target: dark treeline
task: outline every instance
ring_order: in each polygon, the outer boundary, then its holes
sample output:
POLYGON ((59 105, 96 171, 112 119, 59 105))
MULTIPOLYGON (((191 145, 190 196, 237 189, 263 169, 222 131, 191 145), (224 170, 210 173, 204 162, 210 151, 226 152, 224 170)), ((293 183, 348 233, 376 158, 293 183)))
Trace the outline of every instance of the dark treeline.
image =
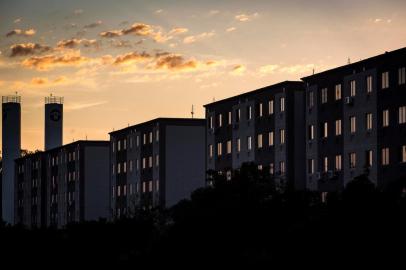
POLYGON ((406 187, 404 179, 396 180, 385 192, 377 190, 365 174, 356 178, 340 193, 330 193, 326 201, 322 203, 320 193, 306 192, 282 191, 279 186, 266 172, 257 170, 255 164, 246 164, 236 173, 231 181, 226 181, 224 176, 209 171, 212 186, 195 191, 189 200, 185 200, 168 210, 136 211, 133 217, 113 222, 102 221, 70 225, 62 230, 44 229, 28 230, 18 226, 10 227, 1 226, 0 233, 3 259, 10 259, 40 265, 52 262, 56 267, 83 262, 100 264, 171 265, 192 262, 194 267, 219 262, 231 265, 253 265, 264 263, 271 265, 281 265, 298 264, 303 265, 324 264, 330 268, 338 263, 356 262, 372 264, 379 263, 403 263, 406 256, 405 240, 406 228, 406 187))

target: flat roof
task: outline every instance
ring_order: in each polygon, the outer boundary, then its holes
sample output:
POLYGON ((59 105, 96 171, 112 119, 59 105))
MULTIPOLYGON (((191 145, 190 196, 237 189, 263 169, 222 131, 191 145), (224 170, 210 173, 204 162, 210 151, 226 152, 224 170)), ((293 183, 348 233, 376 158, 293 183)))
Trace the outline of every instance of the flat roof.
POLYGON ((283 81, 278 83, 271 85, 266 86, 258 89, 247 92, 234 96, 220 100, 210 103, 203 105, 205 107, 211 106, 217 104, 215 105, 222 103, 236 99, 241 99, 239 98, 247 97, 252 95, 261 93, 270 90, 268 89, 279 88, 284 86, 295 85, 303 85, 303 81, 283 81))
POLYGON ((387 51, 381 54, 365 59, 345 65, 324 71, 308 76, 301 78, 304 81, 310 79, 317 78, 317 77, 325 75, 329 73, 332 73, 351 68, 367 63, 371 61, 375 61, 380 59, 383 58, 401 53, 406 53, 406 47, 405 47, 391 51, 387 51))
POLYGON ((108 133, 111 134, 117 133, 121 132, 139 127, 156 123, 167 123, 172 124, 170 123, 177 124, 192 124, 190 123, 205 125, 205 119, 201 118, 170 118, 161 117, 143 122, 133 125, 117 130, 108 133))

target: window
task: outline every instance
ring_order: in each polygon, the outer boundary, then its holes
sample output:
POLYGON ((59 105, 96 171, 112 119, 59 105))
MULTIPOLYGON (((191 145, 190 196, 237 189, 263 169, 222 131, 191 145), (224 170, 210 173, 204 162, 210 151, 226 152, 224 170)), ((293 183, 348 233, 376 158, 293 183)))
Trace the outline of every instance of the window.
POLYGON ((284 144, 285 142, 285 131, 286 130, 282 129, 280 131, 280 144, 284 144))
POLYGON ((218 117, 218 126, 221 127, 222 127, 222 114, 219 114, 218 117))
POLYGON ((124 185, 123 188, 123 196, 126 196, 127 191, 126 188, 128 186, 124 185))
POLYGON ((115 165, 113 163, 112 168, 112 173, 114 176, 115 172, 115 165))
POLYGON ((327 138, 328 136, 328 122, 324 122, 323 127, 323 138, 327 138))
POLYGON ((211 143, 209 146, 209 158, 212 158, 213 156, 213 146, 211 143))
POLYGON ((404 67, 400 68, 399 67, 398 74, 398 84, 401 85, 406 83, 406 68, 404 67))
POLYGON ((125 138, 123 141, 123 149, 126 150, 127 148, 127 141, 125 138))
POLYGON ((143 135, 143 144, 145 145, 147 143, 147 139, 146 136, 147 136, 145 132, 143 135))
POLYGON ((114 154, 115 150, 115 144, 116 143, 112 142, 112 151, 114 154))
POLYGON ((366 167, 372 167, 373 161, 373 151, 371 150, 367 150, 366 152, 365 159, 366 157, 365 162, 366 167))
POLYGON ((342 97, 341 84, 337 84, 336 86, 335 84, 335 100, 341 100, 342 97))
POLYGON ((382 165, 389 165, 389 148, 383 148, 382 151, 382 165))
POLYGON ((262 134, 258 134, 257 139, 257 145, 258 149, 261 149, 263 146, 263 138, 262 134))
MULTIPOLYGON (((117 145, 117 151, 120 151, 121 149, 121 142, 122 141, 118 140, 117 145)), ((69 155, 70 157, 70 154, 69 155)))
POLYGON ((117 165, 117 173, 120 174, 121 172, 121 165, 119 162, 117 165))
POLYGON ((341 119, 339 119, 335 121, 335 135, 338 136, 342 134, 342 126, 341 119))
POLYGON ((351 81, 350 82, 350 96, 353 97, 356 95, 356 82, 357 81, 353 80, 351 81))
POLYGON ((372 113, 367 113, 366 116, 366 129, 368 130, 372 130, 373 126, 373 124, 372 113))
POLYGON ((356 166, 356 153, 352 152, 354 153, 350 153, 349 156, 349 163, 350 161, 349 167, 351 168, 355 168, 356 166))
POLYGON ((354 116, 350 117, 350 131, 351 133, 355 133, 356 131, 356 118, 357 117, 354 116))
POLYGON ((151 132, 149 132, 149 143, 152 143, 153 141, 153 133, 151 132))
POLYGON ((156 130, 156 142, 159 142, 159 130, 156 130))
POLYGON ((130 167, 130 172, 134 171, 133 170, 133 161, 131 160, 129 161, 130 167))
POLYGON ((309 93, 309 105, 308 103, 310 109, 311 108, 314 106, 314 92, 312 91, 310 92, 309 93))
POLYGON ((401 162, 404 162, 402 163, 406 162, 406 145, 403 145, 401 151, 401 162))
POLYGON ((314 159, 309 159, 308 162, 308 173, 310 174, 314 174, 315 169, 314 164, 314 159))
POLYGON ((231 154, 232 150, 232 144, 231 140, 228 140, 227 143, 227 154, 231 154))
POLYGON ((142 169, 145 169, 146 167, 146 160, 145 156, 142 160, 142 169))
POLYGON ((231 111, 229 112, 228 113, 228 125, 231 125, 232 123, 232 115, 231 111))
POLYGON ((389 72, 383 72, 382 75, 382 89, 385 89, 389 87, 389 72))
POLYGON ((241 150, 241 141, 239 137, 237 140, 237 152, 239 153, 241 150))
POLYGON ((401 106, 403 107, 399 107, 399 124, 403 124, 406 123, 406 106, 401 106))
POLYGON ((241 115, 241 111, 242 110, 238 109, 236 111, 236 122, 238 123, 240 120, 241 115))
POLYGON ((284 161, 280 161, 279 163, 280 171, 281 175, 284 175, 286 171, 285 164, 285 162, 284 161))
POLYGON ((148 160, 149 164, 149 168, 152 168, 153 166, 153 160, 152 156, 149 156, 148 160))
POLYGON ((269 171, 271 175, 274 175, 274 163, 270 163, 270 171, 269 171))
POLYGON ((269 100, 268 105, 268 114, 271 115, 274 113, 274 100, 269 100))
POLYGON ((286 98, 282 97, 280 99, 280 112, 284 112, 285 110, 285 99, 286 98))
POLYGON ((143 182, 142 185, 142 192, 145 193, 146 191, 146 182, 143 182))
POLYGON ((152 192, 153 190, 153 182, 151 181, 148 182, 149 188, 149 192, 152 192))
POLYGON ((336 155, 335 158, 335 170, 337 171, 341 171, 342 167, 342 156, 340 155, 336 155))
POLYGON ((130 144, 130 149, 134 148, 133 147, 133 137, 131 137, 129 138, 130 144))
POLYGON ((389 125, 389 110, 384 110, 383 113, 383 119, 382 126, 384 127, 388 127, 389 125))
POLYGON ((220 142, 218 143, 217 144, 217 155, 220 157, 222 154, 222 143, 220 142))
POLYGON ((366 84, 367 90, 366 88, 367 93, 371 93, 372 91, 372 76, 367 76, 366 80, 366 84))
POLYGON ((261 103, 259 103, 259 117, 262 117, 263 115, 263 104, 261 103))
POLYGON ((155 166, 158 167, 159 165, 159 154, 156 154, 155 157, 155 166))
POLYGON ((247 108, 247 118, 248 120, 252 119, 252 108, 253 107, 249 106, 247 108))
POLYGON ((328 157, 324 157, 323 162, 323 172, 327 172, 328 170, 328 157))
POLYGON ((121 186, 119 186, 121 185, 117 186, 117 196, 120 197, 121 193, 121 186))
POLYGON ((308 136, 309 140, 313 140, 315 136, 314 131, 314 125, 310 125, 308 131, 308 136))
POLYGON ((268 135, 268 140, 269 146, 273 146, 274 144, 274 132, 269 132, 268 135))
POLYGON ((209 118, 209 128, 212 129, 213 127, 213 118, 211 115, 209 118))
POLYGON ((327 88, 323 88, 321 92, 322 92, 321 95, 322 93, 321 98, 321 102, 322 104, 327 103, 327 98, 328 100, 327 93, 328 93, 327 90, 328 90, 327 88))
POLYGON ((126 173, 127 171, 127 162, 123 162, 123 172, 126 173))
POLYGON ((258 170, 262 171, 263 167, 261 164, 257 166, 258 170))
POLYGON ((137 135, 136 140, 136 146, 139 147, 140 141, 139 135, 137 135))
POLYGON ((249 136, 247 138, 247 149, 250 151, 252 148, 252 138, 253 137, 249 136))

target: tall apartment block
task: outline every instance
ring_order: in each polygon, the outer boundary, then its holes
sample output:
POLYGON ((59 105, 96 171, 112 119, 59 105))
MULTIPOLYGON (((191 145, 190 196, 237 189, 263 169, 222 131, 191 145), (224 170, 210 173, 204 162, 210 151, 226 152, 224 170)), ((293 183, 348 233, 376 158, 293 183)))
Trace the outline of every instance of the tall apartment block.
POLYGON ((17 96, 3 96, 2 99, 2 190, 2 220, 13 225, 14 219, 14 205, 15 201, 14 194, 14 160, 20 156, 21 148, 21 97, 16 95, 17 96))
POLYGON ((304 176, 305 143, 304 136, 305 130, 304 105, 304 84, 299 81, 286 81, 205 105, 207 125, 206 138, 206 168, 224 173, 229 180, 233 169, 238 169, 244 162, 255 162, 259 168, 269 168, 270 172, 274 179, 288 188, 304 189, 305 185, 304 176))
POLYGON ((31 227, 61 227, 69 223, 96 220, 100 218, 108 218, 110 213, 109 200, 109 141, 77 141, 46 151, 27 155, 16 160, 16 205, 15 210, 16 218, 15 222, 31 227))
POLYGON ((45 123, 45 138, 44 147, 45 151, 53 148, 61 146, 63 143, 63 97, 59 97, 50 95, 52 96, 45 97, 45 117, 44 115, 45 123))
POLYGON ((135 208, 169 207, 184 199, 189 197, 192 191, 205 185, 205 168, 204 164, 205 156, 204 142, 205 134, 205 119, 158 118, 153 120, 115 131, 110 133, 110 160, 111 210, 112 218, 131 215, 135 208))
POLYGON ((307 162, 306 171, 307 189, 326 192, 341 190, 346 184, 356 176, 367 173, 370 179, 380 188, 386 188, 390 182, 406 176, 406 86, 405 81, 406 47, 354 63, 322 72, 302 79, 306 85, 306 156, 307 162))

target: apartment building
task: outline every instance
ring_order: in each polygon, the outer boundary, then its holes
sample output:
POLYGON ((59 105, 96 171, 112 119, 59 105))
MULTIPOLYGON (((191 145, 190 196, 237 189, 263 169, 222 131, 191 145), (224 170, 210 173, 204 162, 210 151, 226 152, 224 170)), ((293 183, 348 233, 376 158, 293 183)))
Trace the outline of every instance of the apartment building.
POLYGON ((306 187, 311 190, 317 190, 325 192, 342 190, 344 186, 356 176, 366 173, 369 177, 379 188, 386 188, 390 182, 406 176, 406 86, 405 82, 406 48, 403 48, 360 61, 302 78, 306 85, 306 187))
POLYGON ((305 189, 304 173, 305 145, 304 134, 305 130, 304 105, 304 84, 299 81, 286 81, 205 105, 206 113, 206 169, 220 172, 226 174, 227 179, 231 179, 232 170, 238 169, 244 162, 255 162, 260 169, 268 168, 276 181, 288 188, 305 189))
POLYGON ((63 227, 69 223, 96 220, 109 217, 109 141, 77 141, 43 152, 29 154, 16 160, 15 170, 15 190, 16 194, 15 223, 23 224, 29 227, 63 227))
POLYGON ((205 153, 204 145, 205 131, 205 119, 165 118, 159 118, 118 130, 110 133, 110 173, 111 217, 116 218, 124 216, 131 216, 137 208, 170 207, 183 199, 188 198, 193 191, 205 185, 205 169, 204 165, 205 153))

